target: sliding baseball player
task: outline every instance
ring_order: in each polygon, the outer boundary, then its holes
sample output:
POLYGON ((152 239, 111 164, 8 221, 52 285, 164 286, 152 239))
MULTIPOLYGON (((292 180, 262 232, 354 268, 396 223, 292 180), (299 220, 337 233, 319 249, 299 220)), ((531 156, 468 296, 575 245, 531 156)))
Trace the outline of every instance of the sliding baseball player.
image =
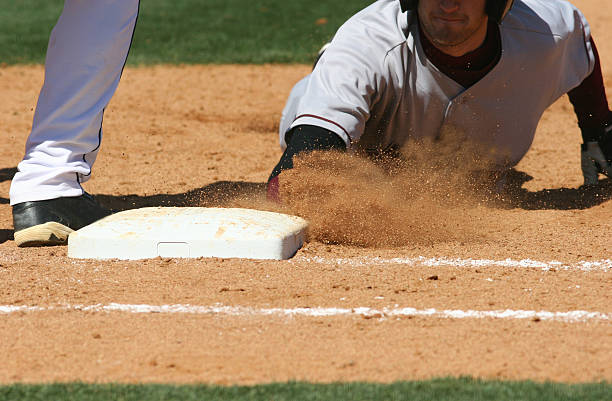
POLYGON ((492 177, 503 177, 503 173, 517 164, 529 149, 542 113, 563 94, 569 94, 582 134, 582 168, 585 185, 597 184, 600 172, 612 178, 612 118, 606 97, 599 58, 587 21, 578 9, 566 1, 552 0, 379 0, 350 18, 338 31, 311 73, 295 86, 287 102, 280 125, 280 140, 284 153, 270 176, 268 191, 271 198, 277 198, 283 170, 293 168, 293 157, 302 152, 331 149, 361 151, 371 154, 390 152, 427 138, 436 142, 444 132, 462 132, 467 140, 486 150, 486 165, 496 173, 492 177))

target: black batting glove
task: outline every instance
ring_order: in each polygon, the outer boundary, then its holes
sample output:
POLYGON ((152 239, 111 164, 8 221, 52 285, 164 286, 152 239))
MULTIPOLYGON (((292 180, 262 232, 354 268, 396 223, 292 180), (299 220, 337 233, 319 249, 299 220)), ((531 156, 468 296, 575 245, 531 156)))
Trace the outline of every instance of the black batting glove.
POLYGON ((587 141, 581 145, 581 164, 584 181, 584 185, 598 185, 600 173, 612 179, 612 112, 608 124, 598 132, 583 134, 583 137, 593 138, 593 140, 587 141))

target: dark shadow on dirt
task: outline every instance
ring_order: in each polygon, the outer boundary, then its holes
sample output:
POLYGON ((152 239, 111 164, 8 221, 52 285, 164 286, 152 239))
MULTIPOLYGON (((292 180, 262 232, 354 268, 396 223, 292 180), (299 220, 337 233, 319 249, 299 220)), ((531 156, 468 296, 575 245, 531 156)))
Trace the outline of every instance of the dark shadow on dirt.
POLYGON ((193 206, 210 207, 223 206, 235 199, 253 196, 264 196, 266 188, 266 183, 260 183, 236 181, 218 181, 204 187, 191 190, 185 193, 173 194, 156 194, 144 196, 140 195, 134 195, 116 196, 100 194, 94 196, 102 205, 115 211, 120 211, 137 208, 161 206, 172 207, 182 207, 193 206))
POLYGON ((11 229, 0 229, 0 244, 2 244, 10 240, 10 241, 14 240, 13 234, 13 230, 11 229))
POLYGON ((523 172, 512 170, 507 177, 508 193, 500 197, 500 206, 510 208, 518 208, 526 210, 584 210, 601 204, 612 199, 612 179, 603 179, 598 186, 582 186, 578 188, 567 188, 545 189, 539 191, 531 192, 521 187, 523 184, 533 179, 533 177, 523 172))
MULTIPOLYGON (((12 168, 1 168, 0 171, 0 182, 10 181, 16 173, 18 168, 14 167, 10 167, 12 168)), ((8 198, 0 197, 0 204, 9 204, 9 200, 8 198)), ((3 237, 0 237, 1 241, 3 237)))
POLYGON ((4 168, 0 169, 0 182, 2 182, 12 180, 13 176, 15 175, 17 171, 17 167, 14 167, 10 168, 4 168))
MULTIPOLYGON (((600 185, 593 187, 566 188, 546 189, 532 192, 522 188, 523 184, 534 178, 529 175, 513 169, 507 178, 509 191, 495 202, 500 208, 518 208, 526 210, 581 210, 590 208, 612 199, 612 180, 608 179, 600 180, 600 185)), ((262 183, 235 181, 217 181, 204 187, 177 194, 131 195, 120 196, 102 195, 96 196, 100 203, 116 211, 145 207, 160 206, 199 206, 206 207, 225 206, 234 199, 255 196, 264 196, 266 184, 262 183)))

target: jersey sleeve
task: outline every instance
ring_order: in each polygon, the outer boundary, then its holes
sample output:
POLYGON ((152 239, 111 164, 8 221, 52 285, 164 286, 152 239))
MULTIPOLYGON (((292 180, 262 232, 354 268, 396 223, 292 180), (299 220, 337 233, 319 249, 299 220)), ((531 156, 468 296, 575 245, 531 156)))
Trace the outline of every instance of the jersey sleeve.
POLYGON ((344 140, 348 149, 352 142, 357 142, 362 134, 373 106, 384 90, 385 83, 381 73, 384 60, 384 46, 375 46, 377 32, 358 21, 341 28, 311 74, 304 94, 297 109, 296 117, 290 128, 300 125, 315 125, 336 133, 344 140))
POLYGON ((563 66, 560 73, 558 86, 559 90, 555 95, 555 99, 563 95, 578 86, 593 72, 596 63, 596 59, 590 39, 591 35, 589 24, 581 11, 569 3, 559 3, 564 10, 561 17, 568 28, 566 36, 561 39, 559 44, 564 46, 564 59, 560 61, 563 66))

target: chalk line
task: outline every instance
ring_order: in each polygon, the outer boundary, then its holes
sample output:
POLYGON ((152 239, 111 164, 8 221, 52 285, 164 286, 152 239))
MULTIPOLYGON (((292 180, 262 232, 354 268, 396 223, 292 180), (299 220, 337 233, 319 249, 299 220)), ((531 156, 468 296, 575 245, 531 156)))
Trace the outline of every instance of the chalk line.
POLYGON ((438 310, 433 308, 421 309, 407 307, 383 308, 378 309, 367 307, 345 308, 325 307, 303 308, 259 308, 240 306, 227 306, 219 304, 210 306, 182 304, 163 305, 130 304, 110 303, 108 304, 41 306, 15 305, 0 305, 0 314, 9 314, 23 312, 72 311, 97 312, 117 312, 141 314, 183 314, 240 316, 319 317, 360 316, 372 318, 415 317, 425 317, 447 319, 526 319, 548 321, 579 322, 594 321, 612 321, 612 314, 599 312, 579 310, 560 312, 525 310, 464 310, 452 309, 438 310))
POLYGON ((413 266, 421 266, 436 267, 440 266, 455 267, 492 267, 525 268, 540 269, 545 271, 558 270, 598 271, 609 272, 612 268, 612 259, 606 259, 595 261, 581 261, 573 263, 567 263, 559 261, 552 261, 546 262, 528 259, 516 260, 511 259, 497 260, 485 259, 436 258, 427 258, 422 256, 411 258, 392 258, 370 257, 340 258, 335 258, 296 256, 290 261, 294 263, 302 262, 334 265, 363 266, 394 264, 413 266))

